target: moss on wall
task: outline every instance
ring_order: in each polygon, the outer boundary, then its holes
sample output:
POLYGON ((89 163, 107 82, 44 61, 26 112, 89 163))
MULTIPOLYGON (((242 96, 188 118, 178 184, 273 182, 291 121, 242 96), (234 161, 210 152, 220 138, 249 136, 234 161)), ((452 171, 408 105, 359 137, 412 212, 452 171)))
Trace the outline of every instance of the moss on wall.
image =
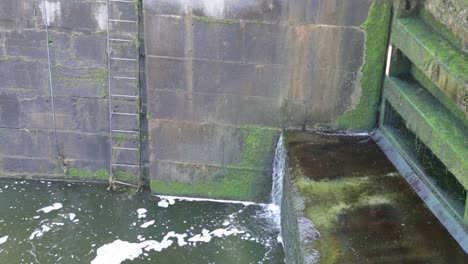
MULTIPOLYGON (((271 174, 274 152, 279 132, 279 130, 274 128, 262 126, 247 125, 239 127, 242 134, 243 141, 241 157, 239 163, 222 166, 221 165, 216 175, 207 175, 210 180, 205 182, 195 183, 167 182, 151 179, 151 190, 156 193, 163 194, 203 197, 263 202, 268 202, 271 187, 271 174)), ((200 174, 208 174, 212 172, 199 169, 200 174)))
POLYGON ((391 9, 392 5, 391 1, 376 0, 372 5, 369 12, 369 16, 362 26, 366 33, 366 39, 365 62, 362 68, 361 89, 361 94, 359 103, 354 109, 344 114, 337 119, 334 126, 338 129, 356 132, 369 131, 375 127, 377 118, 378 106, 381 93, 381 86, 384 73, 385 62, 389 31, 391 16, 391 9))
POLYGON ((82 180, 89 180, 108 181, 109 179, 109 175, 108 170, 102 169, 97 171, 85 170, 81 170, 77 168, 73 167, 67 170, 66 174, 65 179, 82 180))

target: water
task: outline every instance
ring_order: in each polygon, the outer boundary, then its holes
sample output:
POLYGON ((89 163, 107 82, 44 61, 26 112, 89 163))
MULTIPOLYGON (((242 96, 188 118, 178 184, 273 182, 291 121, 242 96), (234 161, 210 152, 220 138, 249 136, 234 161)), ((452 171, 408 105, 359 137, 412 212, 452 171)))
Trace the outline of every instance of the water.
POLYGON ((83 183, 73 183, 38 181, 0 180, 0 263, 7 263, 156 263, 283 263, 284 255, 281 245, 278 241, 279 227, 273 215, 279 215, 272 205, 261 205, 249 203, 223 203, 204 201, 189 201, 167 197, 161 199, 144 194, 132 193, 128 191, 110 192, 102 185, 83 183))
POLYGON ((274 161, 273 165, 272 184, 271 200, 272 204, 279 206, 281 209, 281 202, 283 190, 283 182, 285 166, 286 156, 286 149, 284 145, 283 133, 281 133, 276 147, 274 161))

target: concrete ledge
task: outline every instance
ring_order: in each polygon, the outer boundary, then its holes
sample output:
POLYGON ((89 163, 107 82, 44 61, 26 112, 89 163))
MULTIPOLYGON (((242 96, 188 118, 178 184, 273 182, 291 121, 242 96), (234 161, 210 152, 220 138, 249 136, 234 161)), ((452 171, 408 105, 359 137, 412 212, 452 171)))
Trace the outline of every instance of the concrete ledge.
POLYGON ((416 134, 446 166, 447 168, 465 188, 468 188, 468 178, 466 174, 468 170, 468 151, 467 128, 455 119, 447 109, 418 84, 407 82, 397 78, 390 77, 385 79, 384 88, 384 97, 406 121, 409 130, 416 134))
POLYGON ((412 62, 417 67, 422 70, 425 75, 446 95, 453 100, 462 111, 468 114, 468 104, 467 100, 468 88, 468 57, 462 52, 453 47, 451 43, 441 38, 441 36, 431 30, 430 27, 421 20, 416 18, 401 18, 394 21, 392 33, 391 43, 404 53, 412 62))

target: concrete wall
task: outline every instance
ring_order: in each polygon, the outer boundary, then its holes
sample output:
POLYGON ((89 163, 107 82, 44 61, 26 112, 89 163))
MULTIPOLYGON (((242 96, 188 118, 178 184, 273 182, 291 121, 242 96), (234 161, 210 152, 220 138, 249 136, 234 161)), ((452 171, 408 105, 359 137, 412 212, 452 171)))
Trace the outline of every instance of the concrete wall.
MULTIPOLYGON (((362 70, 366 60, 366 28, 364 24, 374 1, 363 0, 343 1, 300 0, 296 1, 276 0, 252 0, 248 1, 228 0, 205 1, 197 0, 146 0, 143 7, 144 15, 148 119, 149 151, 149 172, 152 182, 152 189, 157 192, 170 193, 177 186, 181 194, 200 195, 197 191, 192 194, 193 184, 204 186, 213 182, 225 181, 231 167, 251 170, 270 176, 274 143, 257 154, 257 158, 264 158, 262 165, 239 162, 252 151, 246 143, 247 133, 256 133, 259 138, 271 137, 273 129, 297 127, 362 131, 368 131, 374 127, 385 54, 389 18, 379 31, 381 50, 374 54, 374 72, 368 72, 367 78, 377 80, 363 89, 362 70)), ((388 18, 390 11, 388 1, 377 1, 373 8, 381 12, 377 15, 388 18)), ((257 192, 246 199, 257 197, 257 192)), ((368 54, 376 51, 368 48, 368 54)))
POLYGON ((389 1, 379 0, 290 0, 145 0, 141 1, 57 0, 9 0, 0 2, 0 137, 1 175, 18 175, 69 178, 107 179, 110 164, 121 164, 112 167, 115 180, 136 183, 151 178, 154 192, 254 200, 267 199, 270 186, 270 176, 275 142, 280 128, 298 127, 339 130, 366 131, 374 128, 385 54, 388 23, 389 1), (54 102, 56 126, 53 126, 52 98, 54 102), (48 41, 44 22, 48 17, 48 41), (125 130, 133 133, 117 133, 110 130, 125 130), (140 178, 140 163, 144 171, 140 178))
MULTIPOLYGON (((107 1, 84 0, 47 0, 16 0, 14 1, 1 1, 0 6, 0 149, 0 175, 5 176, 18 175, 36 177, 51 177, 107 180, 110 155, 109 130, 108 58, 107 37, 107 1), (54 100, 56 127, 56 141, 54 135, 52 100, 54 100), (48 28, 48 41, 46 34, 46 20, 48 28), (51 95, 50 80, 52 87, 53 95, 51 95), (48 58, 47 47, 50 53, 48 58)), ((133 1, 129 11, 119 9, 116 3, 111 3, 110 13, 135 13, 133 1)))

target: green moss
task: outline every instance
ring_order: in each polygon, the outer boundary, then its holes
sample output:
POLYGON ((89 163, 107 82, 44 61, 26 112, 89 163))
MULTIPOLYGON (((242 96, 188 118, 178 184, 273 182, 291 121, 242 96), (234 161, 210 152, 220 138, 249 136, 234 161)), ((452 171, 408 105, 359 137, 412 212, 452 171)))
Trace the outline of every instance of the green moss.
POLYGON ((153 113, 151 112, 147 112, 146 116, 148 120, 153 119, 155 119, 155 117, 153 113))
POLYGON ((214 23, 231 24, 237 24, 238 22, 238 21, 227 19, 216 19, 205 17, 198 17, 194 16, 193 19, 200 22, 209 23, 214 23))
POLYGON ((114 173, 115 180, 124 182, 133 183, 137 183, 138 181, 138 176, 133 174, 133 173, 126 172, 122 171, 118 171, 114 173))
POLYGON ((453 34, 452 31, 443 24, 438 21, 432 14, 423 8, 419 11, 419 16, 434 30, 439 34, 443 36, 445 39, 449 41, 456 47, 460 50, 462 50, 463 46, 462 41, 453 34))
POLYGON ((257 169, 266 169, 271 167, 271 163, 273 158, 275 145, 277 137, 279 132, 278 129, 267 127, 261 126, 248 125, 240 127, 243 135, 243 141, 241 159, 237 166, 241 167, 257 169))
POLYGON ((77 168, 72 167, 67 170, 66 178, 76 179, 81 180, 99 180, 108 181, 109 179, 109 174, 107 170, 103 169, 97 171, 85 170, 81 170, 77 168))
POLYGON ((253 170, 248 170, 231 167, 223 177, 219 177, 216 181, 205 183, 191 183, 169 182, 164 182, 155 180, 151 180, 151 190, 156 193, 163 194, 197 197, 204 197, 222 199, 240 200, 251 201, 256 199, 255 178, 259 176, 260 172, 253 170))
POLYGON ((119 143, 133 140, 135 138, 127 135, 113 135, 112 138, 114 142, 119 143))
POLYGON ((354 109, 344 114, 338 118, 335 124, 336 128, 341 130, 356 131, 370 131, 375 127, 377 118, 378 107, 381 91, 382 79, 384 75, 385 60, 388 40, 392 5, 390 1, 376 0, 371 6, 367 20, 363 24, 366 34, 366 39, 365 62, 362 68, 361 89, 361 94, 359 103, 354 109))

